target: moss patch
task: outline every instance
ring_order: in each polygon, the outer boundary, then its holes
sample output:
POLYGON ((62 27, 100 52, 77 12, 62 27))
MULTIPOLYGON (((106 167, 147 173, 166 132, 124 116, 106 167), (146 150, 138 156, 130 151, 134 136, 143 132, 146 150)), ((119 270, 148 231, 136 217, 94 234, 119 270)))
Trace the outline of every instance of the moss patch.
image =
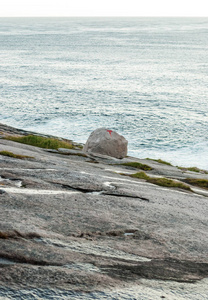
POLYGON ((189 184, 203 188, 208 189, 208 180, 204 179, 200 179, 186 178, 184 181, 189 184))
POLYGON ((78 156, 87 158, 88 156, 86 154, 82 153, 67 153, 59 152, 59 154, 69 156, 78 156))
POLYGON ((160 159, 156 159, 146 158, 148 160, 156 161, 156 162, 167 165, 172 166, 172 164, 170 163, 160 159))
POLYGON ((0 151, 0 155, 6 156, 19 159, 32 158, 34 157, 28 156, 20 155, 12 153, 13 152, 5 151, 0 151))
POLYGON ((175 181, 171 179, 163 178, 152 178, 149 180, 148 181, 154 184, 156 184, 160 186, 171 187, 183 189, 192 191, 191 190, 191 188, 187 185, 184 184, 180 182, 175 181))
POLYGON ((21 143, 39 147, 49 149, 53 149, 64 148, 71 149, 75 147, 72 144, 72 143, 66 141, 62 141, 58 139, 52 138, 48 138, 40 136, 32 135, 27 135, 29 136, 15 137, 7 137, 4 139, 10 140, 21 143))
MULTIPOLYGON (((169 187, 178 188, 187 190, 191 191, 190 187, 187 185, 180 182, 175 181, 171 179, 163 178, 165 177, 159 178, 154 178, 147 175, 147 174, 143 172, 139 172, 134 174, 128 175, 129 176, 135 178, 142 179, 146 180, 146 181, 160 186, 169 187)), ((123 173, 122 175, 124 175, 123 173)))
POLYGON ((184 171, 190 171, 199 173, 208 174, 208 172, 206 170, 200 169, 196 167, 187 167, 189 168, 181 167, 177 167, 180 169, 184 171))
POLYGON ((144 172, 139 172, 134 174, 128 175, 128 176, 140 179, 148 180, 150 177, 144 172))
POLYGON ((139 169, 146 171, 149 171, 153 169, 149 166, 148 165, 137 162, 128 162, 126 163, 122 163, 121 165, 127 166, 139 169))

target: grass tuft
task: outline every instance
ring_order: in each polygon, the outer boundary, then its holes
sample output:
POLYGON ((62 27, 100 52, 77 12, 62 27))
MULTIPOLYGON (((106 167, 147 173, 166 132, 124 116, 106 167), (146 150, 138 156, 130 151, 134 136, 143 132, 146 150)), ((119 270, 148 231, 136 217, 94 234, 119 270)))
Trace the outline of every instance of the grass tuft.
POLYGON ((82 153, 69 153, 59 152, 59 154, 68 156, 72 155, 70 156, 76 156, 83 157, 87 158, 88 156, 86 154, 82 153))
POLYGON ((28 156, 15 154, 11 152, 7 151, 0 151, 0 155, 6 156, 19 159, 32 158, 34 157, 28 156))
POLYGON ((191 190, 189 186, 180 182, 175 181, 171 179, 163 178, 154 178, 147 175, 147 174, 143 172, 139 172, 128 176, 132 177, 146 180, 146 181, 160 186, 169 187, 179 188, 192 191, 191 190))
POLYGON ((53 149, 64 148, 71 149, 74 147, 70 142, 62 141, 58 140, 60 139, 52 138, 48 138, 40 136, 32 135, 27 135, 29 136, 15 137, 6 137, 7 140, 11 140, 17 142, 30 145, 48 149, 53 149))
POLYGON ((127 166, 139 169, 146 171, 149 171, 153 169, 149 166, 148 165, 137 162, 128 162, 126 163, 122 163, 121 165, 127 166))
POLYGON ((203 188, 208 189, 208 180, 206 179, 202 179, 190 178, 186 178, 184 181, 189 184, 203 188))
POLYGON ((172 164, 163 160, 159 159, 155 159, 147 158, 145 159, 155 161, 159 163, 164 164, 171 166, 172 166, 172 164))
POLYGON ((200 172, 200 169, 196 167, 190 167, 186 169, 193 172, 200 172))
POLYGON ((190 171, 199 173, 208 174, 208 172, 206 170, 200 169, 196 167, 187 167, 189 168, 183 167, 177 167, 180 169, 184 171, 190 171))
POLYGON ((148 180, 150 177, 144 172, 140 172, 133 174, 130 175, 128 176, 136 178, 141 179, 148 180))

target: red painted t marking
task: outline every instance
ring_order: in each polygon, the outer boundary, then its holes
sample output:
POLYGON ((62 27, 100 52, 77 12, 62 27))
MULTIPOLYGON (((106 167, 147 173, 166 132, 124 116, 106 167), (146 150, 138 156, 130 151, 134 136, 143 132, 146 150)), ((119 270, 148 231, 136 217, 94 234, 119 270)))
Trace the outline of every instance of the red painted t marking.
POLYGON ((107 133, 108 131, 111 136, 112 131, 113 130, 107 130, 107 133))

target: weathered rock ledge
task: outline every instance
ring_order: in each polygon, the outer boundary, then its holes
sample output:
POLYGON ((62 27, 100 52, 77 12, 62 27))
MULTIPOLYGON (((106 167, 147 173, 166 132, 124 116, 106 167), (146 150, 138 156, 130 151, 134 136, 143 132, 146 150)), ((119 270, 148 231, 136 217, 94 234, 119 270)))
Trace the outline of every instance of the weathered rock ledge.
MULTIPOLYGON (((178 189, 166 188, 145 182, 145 181, 120 175, 119 173, 136 173, 134 169, 119 165, 125 161, 136 161, 146 163, 154 169, 148 173, 155 177, 161 175, 170 178, 182 179, 189 177, 208 178, 208 175, 182 171, 175 167, 160 164, 154 161, 146 161, 128 157, 122 160, 113 159, 109 157, 85 156, 80 150, 67 152, 67 150, 51 151, 2 139, 7 134, 14 135, 28 134, 27 132, 0 124, 0 151, 4 150, 32 157, 25 159, 18 159, 0 155, 0 295, 6 295, 13 288, 13 292, 22 289, 40 289, 68 291, 75 293, 72 298, 75 299, 78 292, 108 291, 111 298, 116 288, 126 295, 124 290, 129 287, 137 287, 137 296, 142 286, 148 286, 155 295, 154 299, 158 299, 164 295, 168 295, 168 288, 156 293, 155 280, 159 280, 157 285, 166 286, 166 282, 171 281, 178 285, 185 284, 183 293, 175 286, 175 293, 179 290, 182 294, 192 289, 190 284, 208 277, 208 198, 205 190, 195 193, 178 189)), ((196 283, 194 289, 199 288, 202 296, 208 292, 206 284, 196 283)), ((91 299, 90 294, 86 294, 86 299, 91 299)), ((206 299, 201 297, 192 299, 206 299)))

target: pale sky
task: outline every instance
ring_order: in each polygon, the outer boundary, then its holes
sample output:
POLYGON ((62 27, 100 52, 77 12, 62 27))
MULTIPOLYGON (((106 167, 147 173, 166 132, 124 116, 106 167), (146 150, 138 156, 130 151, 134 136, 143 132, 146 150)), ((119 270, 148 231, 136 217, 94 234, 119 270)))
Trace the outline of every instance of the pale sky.
POLYGON ((37 16, 189 16, 208 17, 208 0, 0 0, 0 17, 13 17, 22 16, 26 17, 37 16))

